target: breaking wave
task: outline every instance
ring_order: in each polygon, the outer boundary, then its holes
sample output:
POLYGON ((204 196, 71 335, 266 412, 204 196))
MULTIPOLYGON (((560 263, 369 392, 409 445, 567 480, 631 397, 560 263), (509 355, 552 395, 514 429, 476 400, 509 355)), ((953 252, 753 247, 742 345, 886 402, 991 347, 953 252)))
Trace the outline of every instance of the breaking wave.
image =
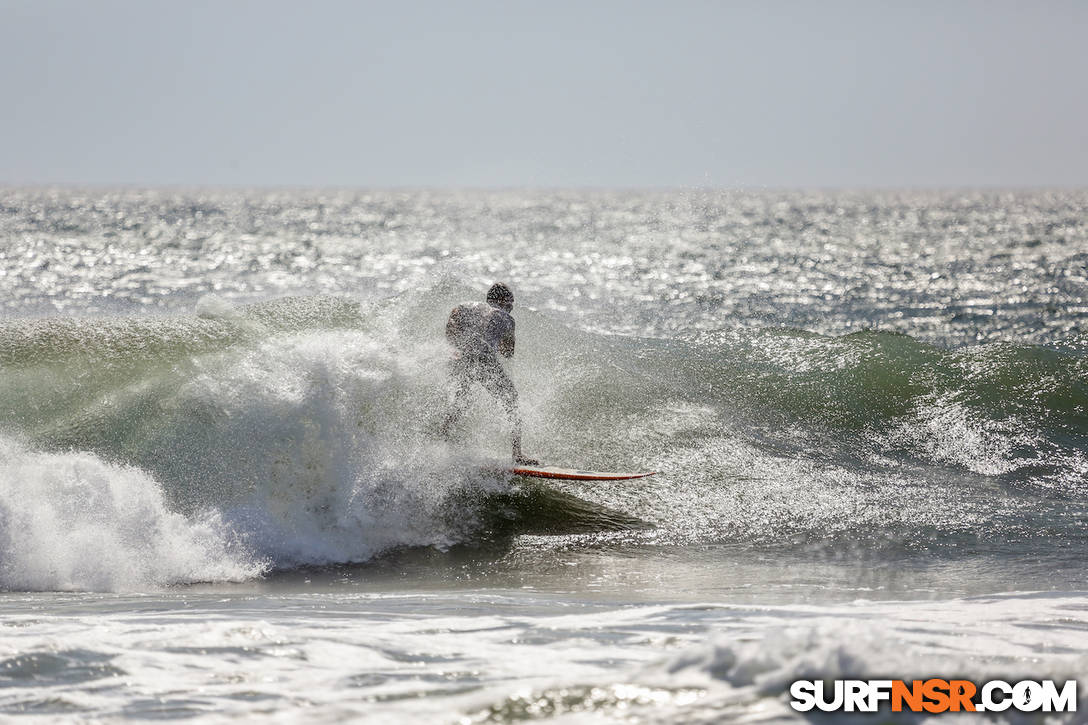
MULTIPOLYGON (((208 297, 191 317, 70 318, 19 320, 0 326, 0 425, 5 429, 0 517, 0 588, 110 589, 249 577, 271 568, 364 561, 396 547, 449 547, 494 532, 496 516, 531 522, 539 495, 509 517, 511 481, 486 469, 507 456, 505 423, 480 396, 453 446, 435 435, 444 402, 446 349, 439 333, 444 315, 468 290, 446 283, 369 306, 334 297, 284 298, 237 308, 208 297)), ((897 334, 869 332, 831 338, 789 328, 708 334, 677 341, 611 337, 570 330, 547 316, 518 310, 519 342, 511 373, 522 394, 529 452, 561 465, 661 468, 666 475, 628 486, 556 490, 565 497, 544 497, 560 532, 592 520, 660 541, 723 541, 746 545, 804 545, 838 540, 926 547, 945 541, 1060 539, 1084 536, 1075 527, 1055 528, 1048 507, 1083 497, 1088 481, 1088 357, 1076 339, 1061 349, 1003 344, 948 351, 897 334), (992 495, 994 485, 1007 492, 999 506, 992 495), (649 534, 639 520, 658 525, 649 534)))

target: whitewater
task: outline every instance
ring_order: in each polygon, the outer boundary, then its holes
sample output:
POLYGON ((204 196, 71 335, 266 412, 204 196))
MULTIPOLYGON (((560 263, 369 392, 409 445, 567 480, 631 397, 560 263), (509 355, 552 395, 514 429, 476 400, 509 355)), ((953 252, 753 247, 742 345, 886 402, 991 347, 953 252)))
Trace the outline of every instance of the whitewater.
MULTIPOLYGON (((1088 646, 1088 193, 1078 191, 730 192, 226 190, 4 188, 0 202, 0 714, 64 721, 166 718, 300 722, 807 722, 787 704, 793 679, 852 678, 1080 679, 1081 713, 1049 716, 1045 723, 1086 723, 1088 646), (447 399, 445 316, 501 279, 516 293, 517 353, 506 365, 519 392, 528 454, 551 464, 605 470, 660 470, 654 477, 620 483, 530 482, 497 471, 509 455, 506 422, 480 390, 452 442, 437 436, 447 399)), ((1042 716, 1007 712, 962 720, 1042 724, 1042 716)), ((891 715, 881 722, 921 723, 926 717, 891 715)))

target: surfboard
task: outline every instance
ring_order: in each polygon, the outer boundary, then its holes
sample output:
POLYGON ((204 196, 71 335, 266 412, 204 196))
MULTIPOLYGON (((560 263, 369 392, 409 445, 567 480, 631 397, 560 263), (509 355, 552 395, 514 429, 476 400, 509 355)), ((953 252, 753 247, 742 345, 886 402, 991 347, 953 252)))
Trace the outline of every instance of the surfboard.
POLYGON ((540 478, 572 480, 610 481, 636 479, 654 475, 658 472, 611 472, 591 471, 549 466, 529 466, 515 465, 504 470, 510 474, 540 478))

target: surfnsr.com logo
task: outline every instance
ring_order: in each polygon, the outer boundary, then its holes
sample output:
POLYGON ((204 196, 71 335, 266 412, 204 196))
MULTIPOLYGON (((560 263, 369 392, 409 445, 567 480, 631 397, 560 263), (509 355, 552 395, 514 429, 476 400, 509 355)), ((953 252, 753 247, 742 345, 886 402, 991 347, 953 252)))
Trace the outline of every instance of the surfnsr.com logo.
POLYGON ((825 681, 797 680, 790 687, 791 705, 795 711, 807 712, 815 708, 827 712, 876 712, 887 706, 893 712, 1001 712, 1011 708, 1021 712, 1075 712, 1077 703, 1077 680, 1064 681, 1060 689, 1053 680, 1007 682, 1000 680, 991 680, 979 686, 968 680, 931 679, 906 681, 901 680, 835 680, 825 686, 825 681))

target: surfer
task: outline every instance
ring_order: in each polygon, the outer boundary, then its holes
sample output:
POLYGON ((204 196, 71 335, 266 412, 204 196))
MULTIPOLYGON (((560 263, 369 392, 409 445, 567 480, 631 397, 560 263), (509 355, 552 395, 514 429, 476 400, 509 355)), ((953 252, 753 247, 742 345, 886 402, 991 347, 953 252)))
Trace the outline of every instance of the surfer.
POLYGON ((453 358, 450 362, 450 376, 453 393, 450 409, 440 428, 441 435, 448 440, 451 428, 466 411, 469 390, 474 382, 482 385, 503 407, 513 426, 512 437, 513 460, 520 465, 536 465, 540 462, 523 456, 521 445, 522 423, 517 403, 518 393, 497 356, 513 357, 515 345, 515 323, 511 313, 514 301, 513 294, 505 284, 495 283, 487 290, 486 303, 465 303, 457 306, 450 313, 446 327, 446 338, 454 349, 453 358))

